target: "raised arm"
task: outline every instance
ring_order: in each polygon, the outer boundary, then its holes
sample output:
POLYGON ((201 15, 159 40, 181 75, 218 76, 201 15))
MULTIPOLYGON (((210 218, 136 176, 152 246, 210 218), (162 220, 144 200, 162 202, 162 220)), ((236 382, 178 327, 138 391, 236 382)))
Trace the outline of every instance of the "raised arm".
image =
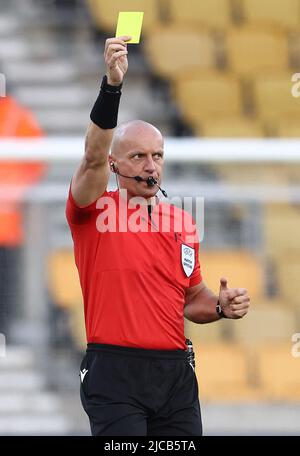
POLYGON ((82 160, 72 179, 71 190, 75 202, 80 206, 87 206, 103 194, 107 187, 110 169, 109 171, 108 157, 114 130, 117 124, 117 117, 122 85, 124 76, 128 69, 127 50, 126 42, 132 38, 128 36, 123 36, 116 38, 110 38, 105 41, 104 57, 106 68, 106 75, 102 81, 100 93, 91 112, 91 122, 87 131, 85 143, 85 152, 82 160))

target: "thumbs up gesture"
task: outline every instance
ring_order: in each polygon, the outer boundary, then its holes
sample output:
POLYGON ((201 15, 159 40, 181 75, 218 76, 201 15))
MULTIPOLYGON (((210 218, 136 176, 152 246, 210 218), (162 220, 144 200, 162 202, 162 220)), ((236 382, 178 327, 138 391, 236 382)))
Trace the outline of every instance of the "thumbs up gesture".
POLYGON ((250 303, 250 298, 245 288, 228 288, 226 278, 221 278, 220 281, 219 302, 222 309, 227 318, 234 319, 238 319, 244 317, 247 313, 249 309, 250 303))

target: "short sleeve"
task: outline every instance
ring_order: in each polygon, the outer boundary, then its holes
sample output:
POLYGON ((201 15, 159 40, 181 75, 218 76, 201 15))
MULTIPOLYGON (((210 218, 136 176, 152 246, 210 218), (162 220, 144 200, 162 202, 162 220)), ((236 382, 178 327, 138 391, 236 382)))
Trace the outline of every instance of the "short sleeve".
POLYGON ((195 249, 195 265, 194 270, 191 276, 190 277, 189 288, 198 285, 200 282, 201 284, 202 278, 200 265, 199 256, 199 242, 197 242, 194 247, 195 249))
POLYGON ((96 209, 96 204, 98 199, 86 206, 81 207, 77 205, 73 197, 71 190, 71 184, 70 182, 68 197, 66 204, 66 218, 70 226, 71 225, 81 225, 86 224, 93 219, 92 218, 95 213, 96 209))

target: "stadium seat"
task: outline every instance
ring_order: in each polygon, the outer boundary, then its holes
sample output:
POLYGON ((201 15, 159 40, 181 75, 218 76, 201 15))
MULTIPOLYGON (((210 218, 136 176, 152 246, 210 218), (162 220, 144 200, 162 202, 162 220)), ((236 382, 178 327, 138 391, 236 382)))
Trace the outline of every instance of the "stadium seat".
POLYGON ((261 383, 265 398, 271 400, 281 400, 300 401, 300 370, 299 366, 300 358, 292 356, 292 348, 293 344, 290 336, 288 340, 285 344, 265 344, 259 347, 257 351, 257 359, 261 383))
POLYGON ((167 0, 167 4, 169 5, 169 17, 174 22, 209 26, 211 27, 222 28, 231 24, 231 7, 230 0, 211 0, 207 1, 189 0, 187 4, 183 4, 182 0, 167 0))
POLYGON ((238 78, 231 75, 214 72, 199 72, 189 75, 185 74, 177 78, 173 86, 174 96, 178 103, 181 110, 187 121, 192 122, 197 122, 201 119, 225 116, 240 116, 243 102, 240 85, 238 78))
POLYGON ((300 207, 287 204, 266 204, 263 208, 263 216, 264 242, 267 254, 280 260, 289 252, 300 252, 300 238, 299 234, 300 218, 300 207))
POLYGON ((194 344, 208 343, 215 342, 220 342, 223 337, 222 326, 220 321, 215 324, 197 324, 192 322, 188 320, 185 320, 185 334, 187 338, 191 339, 194 344))
POLYGON ((212 38, 208 32, 203 30, 200 32, 190 27, 190 28, 175 26, 163 27, 155 28, 151 34, 147 39, 145 43, 145 51, 154 71, 161 76, 170 79, 174 79, 179 72, 185 70, 187 73, 192 70, 206 68, 212 68, 216 65, 214 42, 212 38))
POLYGON ((115 33, 119 11, 143 11, 144 13, 142 32, 141 37, 143 36, 143 33, 148 33, 154 25, 158 24, 160 20, 159 3, 157 0, 126 0, 126 2, 123 0, 88 0, 88 4, 90 9, 92 18, 96 26, 101 30, 110 33, 115 33))
POLYGON ((297 118, 294 117, 281 119, 275 125, 275 127, 274 127, 277 132, 278 136, 282 138, 300 138, 300 116, 297 118))
POLYGON ((291 73, 277 73, 279 74, 268 72, 270 73, 261 74, 254 79, 254 94, 256 107, 258 115, 262 118, 276 120, 282 118, 297 116, 300 117, 300 99, 293 97, 291 92, 292 86, 291 77, 291 73))
POLYGON ((270 25, 270 24, 288 28, 296 27, 300 25, 300 9, 299 0, 242 0, 243 17, 247 22, 266 25, 270 25))
POLYGON ((228 344, 224 343, 206 344, 199 344, 199 346, 195 346, 196 374, 198 379, 200 400, 209 401, 223 401, 228 402, 253 400, 260 393, 251 384, 250 377, 251 361, 244 347, 233 344, 228 344))
POLYGON ((70 328, 73 340, 78 350, 81 351, 85 350, 87 343, 85 327, 84 312, 84 308, 82 303, 77 303, 71 310, 69 316, 69 320, 70 328))
POLYGON ((68 249, 61 249, 50 254, 48 260, 48 283, 51 296, 54 302, 59 306, 65 308, 71 308, 82 302, 82 294, 77 270, 74 259, 74 255, 72 251, 68 249))
POLYGON ((247 289, 252 299, 263 295, 263 271, 258 258, 256 255, 250 252, 241 250, 227 250, 221 251, 219 250, 205 251, 200 252, 200 261, 203 278, 206 285, 215 292, 218 292, 219 288, 219 279, 224 275, 228 280, 228 287, 243 287, 247 289))
POLYGON ((219 176, 230 184, 234 184, 263 185, 269 184, 274 185, 287 185, 287 177, 284 171, 284 168, 282 164, 272 164, 263 167, 258 163, 247 163, 247 166, 241 163, 223 163, 219 165, 214 165, 219 176))
POLYGON ((63 249, 52 252, 49 256, 48 261, 48 283, 50 295, 55 304, 68 311, 70 329, 74 343, 81 352, 86 346, 86 339, 84 317, 82 294, 79 279, 78 272, 75 264, 73 251, 66 249, 63 249))
POLYGON ((228 64, 231 70, 244 76, 256 75, 258 71, 265 71, 284 70, 288 69, 289 61, 287 37, 282 31, 273 28, 245 26, 243 27, 237 27, 229 29, 225 38, 225 47, 227 51, 228 64))
POLYGON ((194 127, 196 135, 207 137, 216 138, 249 138, 264 137, 264 129, 263 124, 258 121, 251 120, 244 117, 239 117, 225 118, 218 118, 206 119, 195 123, 194 127))
POLYGON ((259 297, 258 299, 252 299, 250 311, 243 319, 236 321, 233 328, 234 340, 240 343, 252 345, 264 342, 283 342, 290 339, 291 335, 296 331, 296 322, 295 313, 285 305, 285 301, 272 301, 270 300, 268 304, 264 303, 259 297))
MULTIPOLYGON (((278 258, 278 262, 277 266, 278 270, 278 277, 279 291, 281 296, 285 301, 287 307, 293 306, 296 310, 299 306, 300 286, 300 250, 292 250, 283 254, 282 257, 278 258)), ((299 231, 299 224, 298 226, 298 233, 299 231)), ((292 239, 294 237, 291 235, 292 239)), ((296 242, 300 243, 298 240, 296 242)))

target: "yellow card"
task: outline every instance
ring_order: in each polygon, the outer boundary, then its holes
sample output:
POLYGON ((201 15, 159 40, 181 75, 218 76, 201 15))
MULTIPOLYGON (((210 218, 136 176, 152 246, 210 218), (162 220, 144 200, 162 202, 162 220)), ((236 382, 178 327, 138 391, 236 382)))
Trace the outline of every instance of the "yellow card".
POLYGON ((131 41, 127 41, 127 43, 136 44, 140 42, 140 37, 143 19, 144 12, 119 12, 117 27, 116 33, 116 37, 127 35, 132 37, 131 41))

